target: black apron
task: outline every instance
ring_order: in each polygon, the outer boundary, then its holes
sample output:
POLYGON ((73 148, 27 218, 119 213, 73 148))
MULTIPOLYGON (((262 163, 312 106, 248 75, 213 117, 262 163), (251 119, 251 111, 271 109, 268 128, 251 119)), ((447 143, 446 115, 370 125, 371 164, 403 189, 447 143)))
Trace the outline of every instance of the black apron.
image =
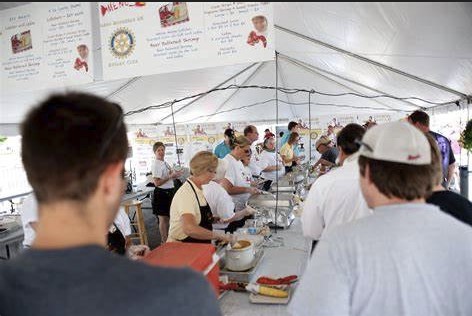
MULTIPOLYGON (((201 206, 196 192, 191 182, 188 182, 192 189, 195 195, 195 197, 199 206, 201 218, 199 225, 201 227, 211 231, 213 230, 212 225, 214 220, 213 215, 211 211, 211 209, 208 202, 206 206, 201 206)), ((182 242, 193 243, 210 243, 211 245, 211 240, 205 240, 195 239, 191 237, 184 238, 186 239, 181 240, 182 242)))
POLYGON ((110 251, 121 255, 125 255, 126 251, 126 239, 118 228, 115 223, 113 223, 115 230, 112 232, 108 231, 107 240, 108 240, 107 244, 109 252, 110 251))

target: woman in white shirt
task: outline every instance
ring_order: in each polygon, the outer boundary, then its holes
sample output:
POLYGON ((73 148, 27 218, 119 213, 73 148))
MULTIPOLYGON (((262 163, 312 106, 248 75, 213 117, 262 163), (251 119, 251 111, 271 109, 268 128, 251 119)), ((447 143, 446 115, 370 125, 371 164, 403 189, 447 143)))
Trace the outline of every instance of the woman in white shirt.
POLYGON ((173 242, 177 241, 195 243, 209 243, 213 240, 231 241, 231 238, 223 233, 214 232, 212 226, 214 222, 214 218, 208 202, 203 193, 203 185, 207 184, 214 178, 219 160, 211 152, 205 151, 200 151, 190 160, 190 167, 192 176, 182 185, 176 193, 171 205, 170 216, 170 220, 169 241, 173 242))
POLYGON ((165 145, 161 142, 156 142, 153 146, 153 152, 155 153, 156 159, 153 163, 152 168, 152 175, 155 188, 153 196, 153 201, 152 205, 154 214, 158 217, 159 223, 159 229, 161 237, 161 243, 165 243, 168 235, 169 227, 170 206, 175 193, 173 180, 181 176, 181 173, 173 171, 168 163, 164 161, 165 153, 165 145))
POLYGON ((219 158, 217 172, 215 178, 209 183, 203 186, 203 193, 208 203, 215 218, 219 218, 219 221, 213 224, 213 228, 216 229, 225 230, 225 232, 233 233, 237 228, 241 227, 239 222, 247 216, 254 214, 255 210, 249 207, 246 208, 238 212, 235 212, 235 205, 232 198, 227 192, 224 187, 220 184, 225 175, 226 169, 226 164, 224 160, 220 159, 219 158))
POLYGON ((224 158, 227 164, 227 168, 224 179, 222 181, 222 185, 226 188, 227 192, 231 195, 235 204, 235 211, 237 212, 245 208, 245 204, 251 195, 261 193, 257 188, 251 187, 251 178, 252 180, 251 172, 246 169, 241 161, 243 158, 251 156, 251 148, 250 150, 251 143, 245 136, 240 136, 231 140, 231 146, 232 150, 231 153, 224 158))
POLYGON ((260 166, 262 169, 262 177, 273 182, 277 181, 277 176, 280 177, 284 175, 285 171, 283 167, 283 162, 281 156, 275 152, 275 148, 276 142, 274 137, 269 137, 264 140, 263 151, 260 156, 260 166))

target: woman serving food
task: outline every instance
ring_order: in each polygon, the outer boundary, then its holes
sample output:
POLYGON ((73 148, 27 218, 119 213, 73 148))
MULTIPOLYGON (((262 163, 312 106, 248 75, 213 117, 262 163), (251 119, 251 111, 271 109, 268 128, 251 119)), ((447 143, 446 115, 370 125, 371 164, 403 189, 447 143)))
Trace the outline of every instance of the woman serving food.
POLYGON ((186 181, 176 193, 172 202, 170 212, 170 227, 168 241, 176 241, 196 243, 211 243, 212 240, 220 240, 226 242, 231 241, 231 236, 220 232, 214 232, 212 226, 215 220, 209 205, 206 200, 202 190, 202 186, 209 183, 215 176, 218 163, 218 159, 211 152, 201 151, 194 156, 190 162, 190 168, 192 176, 186 181))

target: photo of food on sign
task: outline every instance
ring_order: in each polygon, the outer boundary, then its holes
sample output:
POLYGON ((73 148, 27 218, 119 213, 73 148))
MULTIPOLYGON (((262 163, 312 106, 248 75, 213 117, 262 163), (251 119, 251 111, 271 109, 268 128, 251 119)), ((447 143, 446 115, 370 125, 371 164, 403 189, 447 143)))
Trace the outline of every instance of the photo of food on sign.
POLYGON ((78 71, 84 70, 86 73, 89 70, 87 60, 88 60, 89 50, 87 46, 88 45, 82 44, 78 46, 77 47, 77 51, 79 55, 80 56, 75 59, 74 68, 78 71))
POLYGON ((194 131, 194 135, 197 136, 203 136, 207 135, 207 134, 200 125, 196 125, 198 126, 192 131, 194 131))
POLYGON ((27 50, 32 49, 32 39, 30 30, 14 35, 11 38, 11 45, 13 54, 16 54, 27 50))
POLYGON ((159 15, 162 28, 163 27, 167 27, 181 23, 188 22, 189 20, 189 16, 186 2, 174 2, 164 5, 159 8, 159 15))
POLYGON ((262 15, 259 15, 252 18, 252 21, 254 28, 249 34, 247 41, 247 45, 248 44, 252 46, 261 45, 265 48, 267 47, 267 34, 268 22, 266 17, 262 15))

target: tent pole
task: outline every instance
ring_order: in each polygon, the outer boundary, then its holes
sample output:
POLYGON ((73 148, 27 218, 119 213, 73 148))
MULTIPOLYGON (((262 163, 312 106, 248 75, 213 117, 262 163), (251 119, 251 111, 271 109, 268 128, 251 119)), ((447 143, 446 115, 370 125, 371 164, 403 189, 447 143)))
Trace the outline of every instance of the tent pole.
POLYGON ((422 83, 461 97, 466 97, 467 95, 461 92, 417 76, 413 75, 392 67, 373 60, 351 52, 321 41, 286 28, 282 27, 278 25, 275 25, 275 28, 297 37, 321 46, 328 48, 357 59, 382 68, 401 75, 422 83))
MULTIPOLYGON (((276 126, 278 125, 279 121, 279 116, 278 109, 279 111, 278 98, 278 65, 278 56, 279 52, 275 51, 275 83, 276 87, 275 92, 276 117, 276 126)), ((276 196, 275 217, 275 233, 277 233, 277 222, 278 208, 279 190, 279 186, 278 169, 276 169, 276 196)), ((279 151, 279 148, 277 148, 277 141, 276 143, 276 147, 275 151, 276 155, 276 161, 278 161, 278 159, 277 155, 279 151)))
POLYGON ((175 101, 171 103, 171 112, 173 124, 174 135, 175 141, 176 150, 178 162, 178 165, 181 166, 180 156, 178 148, 178 144, 177 137, 176 127, 174 113, 173 106, 175 101))
POLYGON ((131 79, 114 91, 105 97, 105 99, 108 99, 112 97, 117 94, 126 89, 132 84, 142 78, 143 77, 139 76, 131 79))
POLYGON ((311 119, 311 95, 312 91, 311 90, 308 94, 308 105, 309 123, 309 156, 308 163, 310 164, 312 157, 312 143, 311 132, 312 128, 311 119))
MULTIPOLYGON (((240 75, 256 65, 258 64, 256 63, 254 63, 252 64, 236 74, 227 79, 211 89, 210 90, 216 89, 226 84, 227 83, 240 75)), ((192 104, 205 97, 207 94, 203 95, 201 95, 201 96, 191 101, 185 105, 175 111, 174 114, 176 114, 182 110, 186 108, 192 104)), ((171 114, 172 115, 168 115, 160 120, 161 121, 163 121, 167 119, 173 115, 171 114)))

